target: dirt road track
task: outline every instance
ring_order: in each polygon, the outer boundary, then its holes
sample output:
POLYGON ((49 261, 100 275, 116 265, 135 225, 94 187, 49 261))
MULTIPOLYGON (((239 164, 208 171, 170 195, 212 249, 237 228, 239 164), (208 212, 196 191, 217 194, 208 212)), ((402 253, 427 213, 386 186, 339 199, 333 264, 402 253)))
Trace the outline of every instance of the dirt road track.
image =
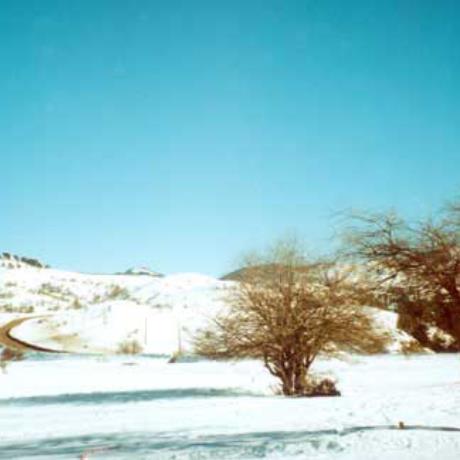
POLYGON ((0 344, 8 348, 24 351, 24 352, 31 351, 35 351, 53 353, 62 353, 64 352, 46 348, 31 344, 15 338, 11 336, 11 330, 28 320, 39 318, 37 315, 33 317, 26 317, 18 318, 7 323, 0 328, 0 344))

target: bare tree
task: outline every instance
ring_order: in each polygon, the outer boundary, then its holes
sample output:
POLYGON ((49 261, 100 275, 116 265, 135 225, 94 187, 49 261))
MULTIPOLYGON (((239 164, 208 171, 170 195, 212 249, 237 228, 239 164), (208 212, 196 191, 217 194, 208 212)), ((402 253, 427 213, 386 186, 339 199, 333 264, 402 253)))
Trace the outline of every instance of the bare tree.
POLYGON ((339 270, 329 263, 309 263, 296 244, 284 243, 278 245, 265 256, 253 258, 239 274, 239 280, 229 298, 229 309, 214 320, 208 329, 200 332, 196 338, 196 349, 199 354, 213 358, 261 358, 269 372, 280 380, 284 395, 303 395, 308 393, 308 371, 319 354, 335 354, 342 350, 371 353, 383 350, 387 337, 375 330, 372 319, 362 306, 366 301, 366 292, 357 287, 345 269, 339 270))
POLYGON ((437 221, 427 219, 412 225, 392 213, 353 216, 354 225, 349 233, 347 242, 351 244, 353 255, 369 263, 368 268, 379 274, 379 284, 375 290, 381 293, 385 292, 396 306, 400 316, 400 325, 421 342, 436 349, 442 346, 429 337, 430 326, 435 326, 452 338, 449 349, 460 350, 460 203, 450 205, 437 221))

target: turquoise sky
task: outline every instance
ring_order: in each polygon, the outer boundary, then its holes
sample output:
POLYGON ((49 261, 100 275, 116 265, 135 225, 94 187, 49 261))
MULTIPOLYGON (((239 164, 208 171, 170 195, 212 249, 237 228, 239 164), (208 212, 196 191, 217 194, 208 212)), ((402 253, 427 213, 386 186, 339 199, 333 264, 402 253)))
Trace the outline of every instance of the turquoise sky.
POLYGON ((326 250, 334 230, 333 213, 345 209, 397 209, 411 219, 434 211, 444 201, 460 194, 460 2, 456 0, 259 0, 108 1, 98 0, 1 0, 0 13, 0 249, 37 257, 57 267, 92 272, 113 272, 144 263, 162 272, 195 271, 218 275, 232 268, 240 252, 262 246, 288 231, 297 231, 315 253, 326 250))

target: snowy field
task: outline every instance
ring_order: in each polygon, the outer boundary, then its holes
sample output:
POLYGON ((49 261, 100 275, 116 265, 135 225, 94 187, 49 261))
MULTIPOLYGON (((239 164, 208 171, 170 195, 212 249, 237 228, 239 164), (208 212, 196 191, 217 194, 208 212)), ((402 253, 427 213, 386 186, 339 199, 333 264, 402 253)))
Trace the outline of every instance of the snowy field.
MULTIPOLYGON (((87 355, 32 355, 25 361, 11 363, 6 373, 0 373, 0 460, 96 459, 268 459, 407 460, 460 460, 460 355, 421 355, 408 358, 397 354, 319 362, 314 370, 335 376, 343 396, 339 398, 290 399, 274 395, 275 382, 257 361, 218 363, 205 361, 167 364, 168 357, 180 350, 190 351, 193 334, 226 305, 227 293, 234 283, 192 273, 159 276, 149 273, 114 275, 95 275, 32 267, 23 262, 0 256, 0 326, 6 328, 13 319, 26 319, 7 332, 12 337, 37 346, 87 355), (127 340, 139 343, 145 352, 166 357, 131 357, 114 355, 127 340), (407 427, 402 430, 397 428, 399 421, 407 427), (96 356, 90 352, 108 353, 96 356)), ((397 328, 397 314, 376 309, 369 309, 379 326, 394 337, 388 351, 398 352, 411 338, 397 328)))
POLYGON ((156 459, 319 459, 458 460, 460 456, 460 432, 451 429, 460 427, 460 355, 428 355, 409 357, 387 355, 368 358, 355 357, 345 362, 332 360, 319 362, 315 371, 333 374, 338 380, 343 396, 338 398, 290 399, 273 395, 272 389, 275 383, 258 362, 249 361, 232 363, 198 362, 168 364, 164 358, 36 355, 23 362, 12 363, 5 374, 0 374, 0 459, 156 459), (399 421, 404 422, 406 429, 396 429, 399 421))

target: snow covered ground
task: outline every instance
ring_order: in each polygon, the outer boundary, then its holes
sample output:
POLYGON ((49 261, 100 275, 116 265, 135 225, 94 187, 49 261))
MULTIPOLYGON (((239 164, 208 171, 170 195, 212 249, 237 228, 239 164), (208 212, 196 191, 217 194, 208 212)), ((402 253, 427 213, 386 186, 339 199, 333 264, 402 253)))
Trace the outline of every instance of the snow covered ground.
MULTIPOLYGON (((409 357, 393 354, 369 357, 351 357, 347 361, 325 360, 317 363, 315 370, 338 378, 341 398, 290 399, 274 395, 276 383, 260 363, 252 361, 167 363, 168 357, 179 349, 190 350, 192 334, 226 305, 226 293, 235 283, 193 273, 162 276, 143 270, 133 270, 131 275, 91 275, 31 266, 23 260, 0 260, 0 326, 18 318, 31 317, 10 331, 13 337, 42 347, 86 354, 82 355, 33 354, 25 361, 10 363, 6 373, 0 373, 0 459, 75 459, 86 453, 88 459, 269 459, 406 460, 458 460, 460 456, 460 355, 420 355, 409 357), (113 355, 127 342, 137 342, 150 356, 113 355), (401 421, 407 428, 396 429, 401 421)), ((410 338, 396 327, 396 314, 370 308, 378 324, 394 336, 389 351, 397 352, 410 338)))
POLYGON ((337 398, 309 398, 291 399, 272 395, 274 381, 258 362, 248 361, 230 363, 202 362, 167 364, 165 359, 143 357, 63 356, 37 355, 28 360, 11 364, 6 374, 0 374, 0 459, 74 459, 86 451, 91 459, 241 459, 266 458, 270 459, 405 460, 458 460, 460 456, 460 431, 448 430, 460 426, 460 355, 423 355, 408 357, 397 355, 351 358, 347 361, 326 360, 318 363, 315 370, 336 376, 344 396, 337 398), (399 421, 405 422, 406 430, 395 429, 399 421))

